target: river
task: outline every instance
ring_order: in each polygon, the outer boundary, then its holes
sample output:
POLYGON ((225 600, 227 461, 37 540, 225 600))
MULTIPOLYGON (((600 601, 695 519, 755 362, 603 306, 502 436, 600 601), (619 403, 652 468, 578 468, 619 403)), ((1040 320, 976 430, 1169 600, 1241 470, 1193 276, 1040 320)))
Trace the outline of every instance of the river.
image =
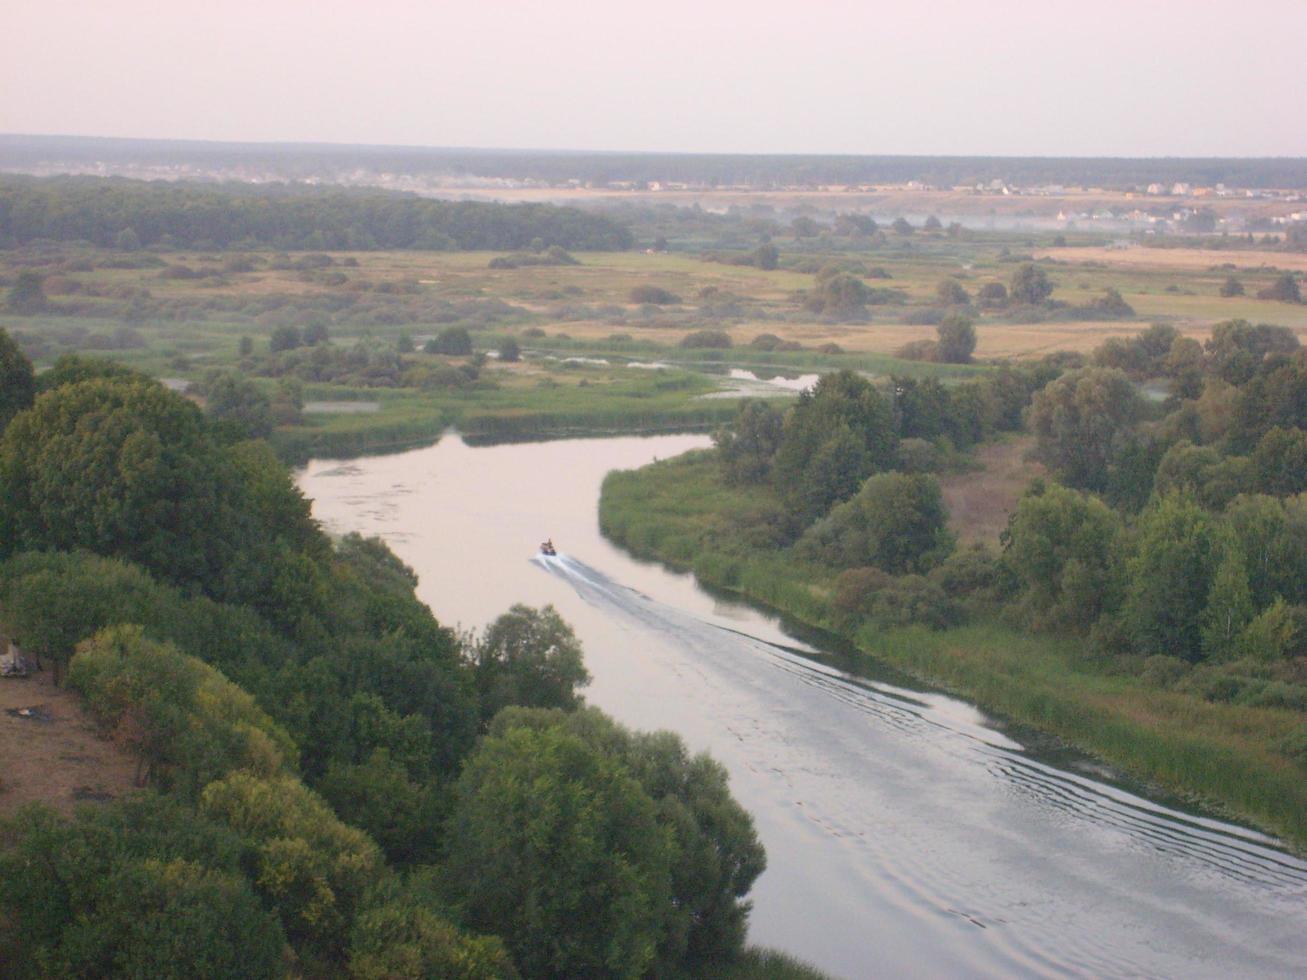
POLYGON ((1307 975, 1307 864, 1256 832, 1172 809, 1096 777, 1090 768, 1041 759, 965 701, 890 681, 850 675, 832 656, 786 633, 777 619, 698 589, 691 577, 635 560, 599 535, 596 504, 603 475, 707 444, 704 436, 586 439, 474 448, 449 435, 436 445, 399 454, 346 461, 314 460, 300 473, 299 482, 328 530, 381 536, 420 575, 418 594, 446 624, 478 629, 515 602, 555 605, 582 638, 593 679, 586 698, 629 726, 676 730, 694 750, 707 750, 729 769, 733 794, 752 813, 768 855, 768 869, 754 888, 750 940, 789 951, 838 976, 1104 976, 1229 977, 1307 975), (549 536, 560 550, 555 560, 536 557, 536 544, 549 536))

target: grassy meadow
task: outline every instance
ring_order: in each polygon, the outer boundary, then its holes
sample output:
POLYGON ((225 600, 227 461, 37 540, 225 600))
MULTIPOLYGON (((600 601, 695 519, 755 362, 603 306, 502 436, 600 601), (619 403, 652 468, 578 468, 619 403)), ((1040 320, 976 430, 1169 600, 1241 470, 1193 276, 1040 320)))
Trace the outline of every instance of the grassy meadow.
POLYGON ((452 325, 469 330, 475 352, 493 352, 509 337, 521 345, 521 363, 480 362, 478 383, 461 385, 305 381, 306 401, 376 403, 370 412, 314 412, 277 430, 274 442, 291 457, 376 451, 432 440, 450 424, 476 436, 507 438, 590 432, 708 428, 726 419, 740 390, 725 375, 733 368, 791 377, 847 367, 878 378, 893 374, 955 378, 987 370, 987 360, 1037 358, 1056 351, 1088 352, 1109 337, 1133 335, 1149 322, 1166 322, 1199 339, 1224 318, 1280 323, 1307 335, 1307 307, 1254 298, 1279 269, 1302 258, 1277 252, 1105 247, 1090 236, 1072 234, 1070 247, 1050 247, 1050 236, 976 231, 957 238, 941 234, 889 235, 864 245, 806 240, 781 241, 781 267, 771 271, 721 260, 711 241, 684 241, 672 252, 577 253, 574 264, 491 268, 497 253, 400 251, 319 253, 165 251, 125 254, 69 244, 14 249, 0 254, 0 281, 10 282, 25 268, 42 272, 49 303, 43 312, 0 316, 41 367, 68 350, 115 358, 159 377, 194 383, 214 368, 240 368, 271 389, 274 372, 261 369, 277 327, 325 323, 333 347, 390 350, 412 340, 407 365, 457 367, 468 358, 422 352, 423 343, 452 325), (1029 321, 1006 310, 977 310, 976 365, 953 365, 903 360, 893 355, 906 343, 934 338, 940 280, 954 278, 973 295, 986 282, 1006 282, 1021 261, 1038 260, 1055 285, 1053 299, 1079 307, 1113 287, 1136 310, 1135 316, 1109 320, 1060 316, 1029 321), (799 300, 817 284, 816 270, 832 261, 869 269, 868 285, 893 291, 898 298, 848 318, 812 314, 799 300), (688 334, 707 329, 728 335, 729 349, 681 346, 688 334), (658 305, 634 303, 631 291, 650 286, 669 291, 677 301, 658 305), (1231 267, 1244 281, 1247 295, 1224 299, 1217 294, 1231 267), (762 334, 777 338, 786 349, 753 344, 762 334), (636 371, 631 363, 663 365, 660 371, 636 371))

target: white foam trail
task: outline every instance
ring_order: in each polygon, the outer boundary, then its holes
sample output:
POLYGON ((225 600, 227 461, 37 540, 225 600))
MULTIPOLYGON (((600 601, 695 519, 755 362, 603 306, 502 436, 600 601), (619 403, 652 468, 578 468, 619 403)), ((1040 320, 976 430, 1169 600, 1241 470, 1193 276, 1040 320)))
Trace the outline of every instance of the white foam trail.
MULTIPOLYGON (((1151 871, 1157 864, 1183 898, 1168 906, 1167 897, 1144 896, 1155 919, 1198 929, 1236 945, 1244 916, 1266 913, 1300 920, 1307 901, 1307 862, 1284 851, 1267 835, 1207 817, 1182 813, 1116 786, 1036 760, 1003 733, 931 703, 937 699, 853 676, 778 645, 694 617, 627 588, 572 556, 532 559, 546 571, 567 581, 588 603, 636 621, 698 657, 704 668, 729 674, 723 684, 746 685, 792 708, 796 691, 808 690, 817 701, 802 704, 806 724, 824 736, 825 760, 787 749, 787 733, 770 713, 730 720, 759 744, 753 753, 796 793, 804 793, 804 815, 845 848, 866 856, 849 860, 897 888, 904 901, 934 909, 981 929, 1015 973, 1092 973, 1100 975, 1168 975, 1176 962, 1156 954, 1152 940, 1117 949, 1113 938, 1074 929, 1058 930, 1012 901, 1009 882, 967 879, 966 869, 930 853, 936 843, 907 823, 890 843, 880 837, 876 821, 896 819, 894 808, 872 815, 867 812, 887 792, 858 782, 877 763, 877 779, 910 778, 916 770, 935 780, 956 780, 964 794, 978 781, 985 794, 1025 801, 1018 815, 1055 828, 1070 845, 1064 852, 1042 858, 1065 865, 1051 871, 1111 895, 1121 886, 1109 877, 1143 859, 1151 871), (1238 899, 1227 923, 1220 903, 1207 901, 1220 889, 1237 890, 1238 899)), ((1307 968, 1307 949, 1299 938, 1283 949, 1249 950, 1247 964, 1266 954, 1257 972, 1277 974, 1289 963, 1307 968)), ((1060 896, 1056 905, 1071 923, 1077 913, 1070 901, 1060 896)), ((1195 976, 1221 963, 1216 959, 1194 965, 1195 976)), ((992 837, 1019 836, 1001 827, 984 829, 992 837)))

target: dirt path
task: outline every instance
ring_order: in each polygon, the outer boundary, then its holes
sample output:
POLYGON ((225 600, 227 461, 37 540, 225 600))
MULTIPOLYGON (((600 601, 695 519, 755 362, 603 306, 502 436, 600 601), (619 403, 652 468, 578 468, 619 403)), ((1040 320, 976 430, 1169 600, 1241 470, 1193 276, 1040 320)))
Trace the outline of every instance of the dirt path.
POLYGON ((24 679, 0 678, 0 818, 27 802, 40 801, 66 814, 81 802, 116 798, 132 790, 136 767, 135 757, 98 736, 76 693, 54 687, 52 675, 48 670, 24 679), (12 714, 25 709, 34 709, 38 717, 12 714))
POLYGON ((1043 466, 1025 459, 1033 444, 1033 437, 1021 436, 983 446, 976 452, 976 460, 984 469, 971 472, 949 475, 941 480, 941 488, 950 519, 950 527, 958 534, 961 545, 981 542, 996 546, 1000 534, 1006 527, 1008 519, 1032 478, 1043 473, 1043 466))

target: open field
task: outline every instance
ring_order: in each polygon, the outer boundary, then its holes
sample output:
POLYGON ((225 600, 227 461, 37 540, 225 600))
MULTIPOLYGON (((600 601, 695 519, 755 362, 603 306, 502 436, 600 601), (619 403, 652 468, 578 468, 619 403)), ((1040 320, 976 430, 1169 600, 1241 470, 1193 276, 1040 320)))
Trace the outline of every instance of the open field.
POLYGON ((1123 248, 1102 246, 1038 249, 1034 252, 1035 258, 1053 258, 1072 263, 1100 263, 1109 267, 1139 269, 1201 271, 1228 264, 1237 270, 1248 271, 1270 267, 1288 270, 1307 271, 1307 254, 1264 250, 1146 247, 1139 244, 1123 248))
POLYGON ((83 802, 116 798, 133 790, 137 764, 136 758, 98 735, 81 705, 80 696, 66 689, 54 687, 52 673, 44 670, 24 679, 0 679, 0 818, 8 815, 23 804, 40 801, 66 815, 83 802), (38 709, 41 718, 26 717, 10 713, 26 709, 38 709))
POLYGON ((1019 265, 1036 257, 1052 283, 1059 309, 968 309, 977 326, 977 361, 1038 358, 1057 351, 1090 352, 1108 338, 1132 336, 1151 322, 1165 322, 1202 341, 1215 323, 1234 318, 1286 325, 1307 339, 1307 306, 1256 299, 1280 267, 1307 267, 1307 257, 1278 252, 1088 247, 1093 237, 1072 235, 1072 247, 1041 248, 1025 233, 880 235, 859 245, 848 240, 782 239, 780 268, 769 270, 733 263, 742 250, 701 248, 696 237, 663 252, 577 253, 572 264, 490 268, 498 253, 407 251, 311 253, 168 251, 129 254, 68 244, 0 252, 0 280, 11 282, 23 268, 43 273, 50 306, 38 315, 0 317, 40 366, 69 350, 113 357, 160 377, 195 383, 213 368, 236 367, 270 388, 283 370, 267 352, 276 329, 320 324, 337 352, 358 351, 370 362, 393 360, 387 380, 298 371, 309 401, 377 401, 379 410, 365 414, 319 413, 278 431, 277 442, 287 453, 372 451, 433 439, 448 425, 499 437, 715 425, 731 413, 730 402, 704 400, 728 368, 807 374, 847 367, 872 375, 961 376, 984 368, 896 360, 895 353, 909 342, 933 339, 940 316, 939 283, 952 278, 973 297, 984 284, 1008 282, 1019 265), (818 271, 832 264, 853 270, 879 298, 854 315, 828 316, 806 310, 802 298, 819 286, 818 271), (421 352, 423 344, 451 326, 468 329, 475 352, 492 352, 510 336, 523 349, 524 363, 479 362, 474 383, 449 375, 468 358, 421 352), (1136 315, 1106 319, 1088 305, 1110 288, 1119 291, 1136 315), (730 349, 684 348, 681 341, 701 329, 729 336, 730 349), (1235 265, 1249 295, 1220 298, 1227 259, 1235 265), (633 302, 633 289, 666 289, 676 301, 657 305, 633 302), (799 349, 771 350, 753 343, 765 334, 799 349), (624 367, 631 361, 666 365, 653 374, 624 367), (396 350, 410 340, 418 350, 396 360, 396 350), (253 354, 238 353, 245 338, 253 354))
POLYGON ((952 531, 957 534, 960 546, 981 543, 996 547, 1001 533, 1007 526, 1008 519, 1033 478, 1044 473, 1043 466, 1027 458, 1033 446, 1033 436, 1020 436, 983 444, 975 450, 975 471, 945 474, 939 480, 952 531))

